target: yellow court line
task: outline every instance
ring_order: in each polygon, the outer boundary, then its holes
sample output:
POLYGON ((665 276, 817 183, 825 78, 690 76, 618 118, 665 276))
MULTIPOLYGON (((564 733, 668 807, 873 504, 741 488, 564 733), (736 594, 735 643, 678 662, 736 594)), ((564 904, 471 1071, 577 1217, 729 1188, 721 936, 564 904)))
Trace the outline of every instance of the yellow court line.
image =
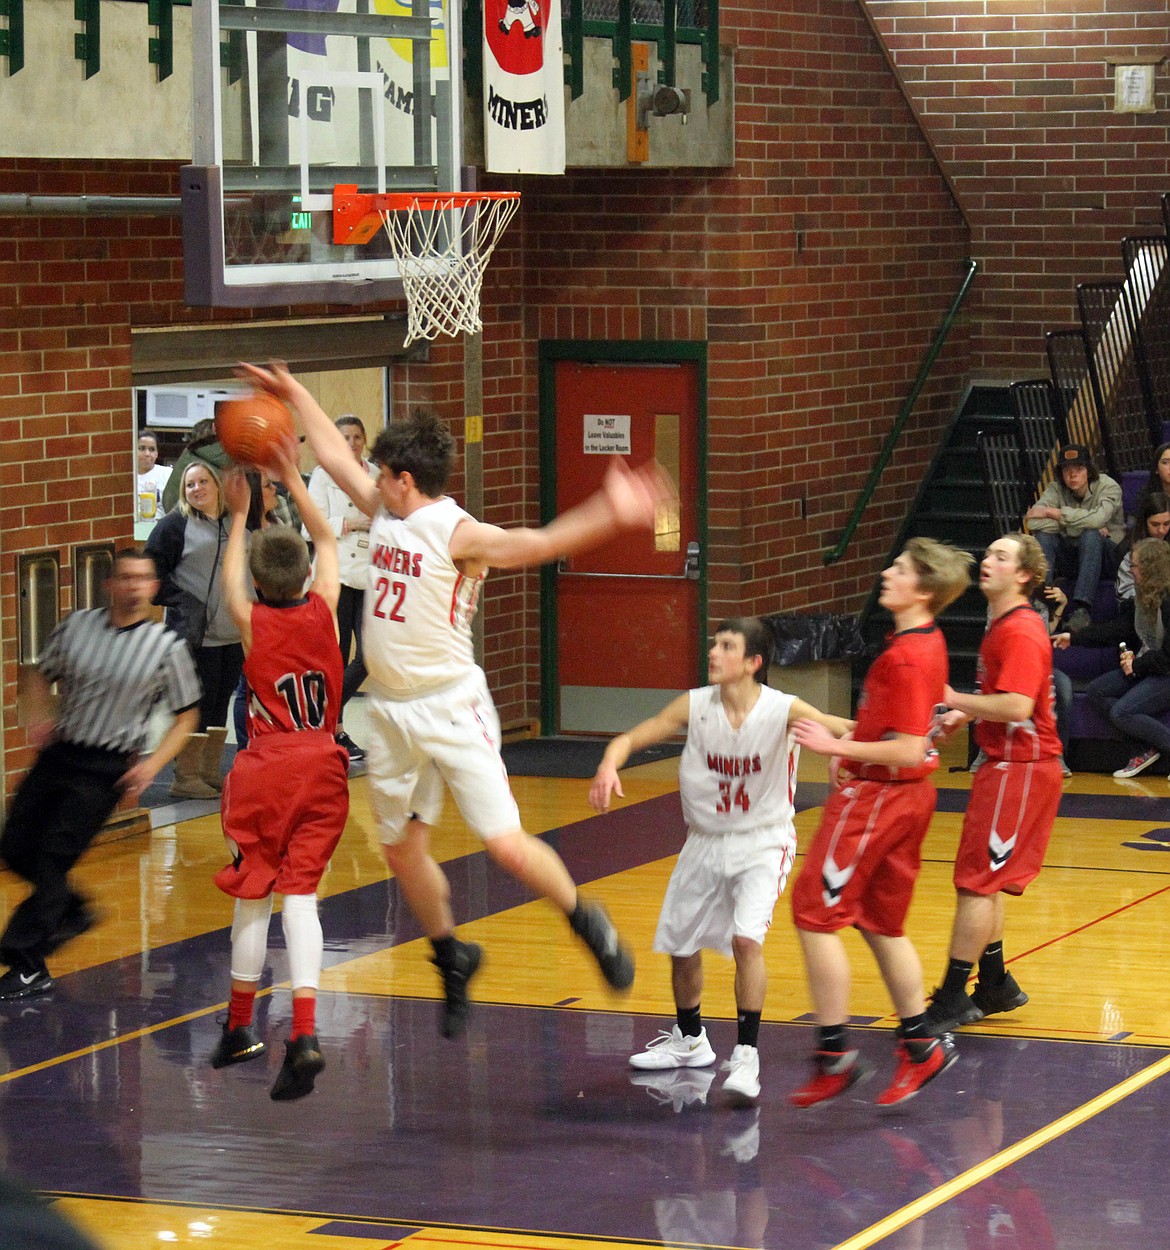
MULTIPOLYGON (((147 1027, 118 1035, 25 1067, 0 1074, 0 1085, 21 1077, 51 1068, 78 1058, 82 1058, 112 1047, 143 1038, 177 1025, 200 1019, 208 1015, 228 1010, 229 1003, 223 1002, 215 1005, 163 1021, 147 1027)), ((257 991, 257 998, 269 995, 275 990, 290 985, 286 982, 257 991)))
POLYGON ((1170 1056, 1166 1056, 1015 1144, 1001 1151, 836 1246, 832 1250, 864 1250, 1023 1158, 1170 1072, 1170 1056))

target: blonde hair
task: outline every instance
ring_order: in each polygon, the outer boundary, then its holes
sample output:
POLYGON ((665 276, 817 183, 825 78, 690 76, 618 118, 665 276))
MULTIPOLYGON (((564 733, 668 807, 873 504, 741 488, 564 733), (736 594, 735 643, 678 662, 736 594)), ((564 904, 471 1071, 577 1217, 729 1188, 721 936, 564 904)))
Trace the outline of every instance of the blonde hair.
POLYGON ((178 508, 181 514, 188 518, 200 511, 188 504, 186 496, 187 477, 191 470, 197 468, 204 469, 210 476, 214 485, 216 493, 216 500, 214 510, 209 514, 216 519, 222 516, 225 510, 222 482, 217 472, 212 466, 202 459, 193 459, 183 470, 179 491, 178 508))
POLYGON ((909 540, 903 548, 912 561, 918 574, 919 589, 930 593, 929 609, 935 617, 971 586, 970 573, 974 560, 970 553, 956 548, 947 543, 932 539, 917 537, 909 540))
POLYGON ((1018 569, 1029 574, 1029 582, 1023 588, 1023 593, 1029 597, 1037 591, 1044 582, 1048 571, 1047 559, 1038 541, 1033 535, 1020 532, 1011 532, 1002 536, 1018 545, 1018 569))
POLYGON ((1149 618, 1156 618, 1161 608, 1162 601, 1170 591, 1170 545, 1164 539, 1146 538, 1135 544, 1132 550, 1132 564, 1140 570, 1140 580, 1135 580, 1135 596, 1138 605, 1149 618))

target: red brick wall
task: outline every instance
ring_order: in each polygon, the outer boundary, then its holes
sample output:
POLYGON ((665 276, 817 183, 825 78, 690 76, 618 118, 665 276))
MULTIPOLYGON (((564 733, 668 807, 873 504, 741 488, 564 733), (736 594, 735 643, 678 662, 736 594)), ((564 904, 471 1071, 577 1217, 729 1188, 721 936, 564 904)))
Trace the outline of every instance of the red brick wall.
POLYGON ((973 353, 976 369, 988 378, 1044 375, 1043 333, 1074 323, 1076 282, 1121 278, 1120 241, 1126 234, 1163 233, 1158 197, 1170 189, 1170 85, 1164 63, 1155 70, 1156 113, 1115 114, 1113 65, 1164 58, 1170 25, 1164 0, 862 0, 950 177, 972 228, 972 252, 984 268, 973 297, 973 353))
MULTIPOLYGON (((709 354, 711 613, 793 610, 822 604, 853 611, 869 587, 967 375, 966 331, 952 337, 847 560, 826 571, 820 556, 836 537, 962 276, 967 231, 860 10, 842 3, 762 5, 743 1, 723 6, 723 31, 736 48, 737 166, 718 173, 618 171, 521 180, 525 205, 488 272, 483 345, 485 519, 505 525, 538 521, 536 346, 542 338, 706 340, 709 354)), ((0 435, 3 439, 0 578, 6 761, 10 770, 28 758, 23 729, 16 724, 15 555, 56 546, 67 566, 70 543, 106 537, 129 542, 131 458, 130 329, 205 320, 215 315, 182 307, 179 219, 0 218, 0 435)), ((483 606, 488 673, 504 721, 536 714, 539 694, 539 578, 529 573, 492 576, 483 606)), ((0 192, 178 195, 175 167, 0 161, 0 192)), ((462 433, 463 345, 442 342, 431 349, 429 362, 396 369, 395 408, 434 404, 462 433)), ((63 608, 72 607, 67 571, 63 608)))

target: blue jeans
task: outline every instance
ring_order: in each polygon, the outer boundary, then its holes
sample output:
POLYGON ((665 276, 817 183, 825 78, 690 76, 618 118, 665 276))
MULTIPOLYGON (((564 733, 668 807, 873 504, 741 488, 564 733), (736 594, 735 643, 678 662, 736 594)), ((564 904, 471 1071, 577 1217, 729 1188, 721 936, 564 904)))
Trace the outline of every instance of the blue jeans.
POLYGON ((1074 693, 1071 678, 1063 671, 1053 667, 1054 711, 1057 731, 1062 745, 1062 752, 1067 754, 1069 745, 1070 719, 1074 693))
POLYGON ((1075 572, 1075 584, 1069 600, 1092 606, 1102 573, 1109 574, 1115 561, 1116 544, 1093 528, 1075 537, 1049 532, 1037 532, 1035 536, 1047 558, 1049 584, 1054 584, 1058 573, 1075 572))
POLYGON ((1093 706, 1125 736, 1170 756, 1170 729, 1157 718, 1170 709, 1170 676, 1149 676, 1137 679, 1127 676, 1119 669, 1094 679, 1085 691, 1093 706))

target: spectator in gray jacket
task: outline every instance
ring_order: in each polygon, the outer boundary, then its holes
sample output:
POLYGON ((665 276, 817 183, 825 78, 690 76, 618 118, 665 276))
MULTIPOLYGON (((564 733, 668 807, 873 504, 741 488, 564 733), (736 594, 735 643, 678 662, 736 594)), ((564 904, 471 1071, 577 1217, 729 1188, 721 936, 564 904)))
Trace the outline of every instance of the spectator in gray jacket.
POLYGON ((178 508, 161 519, 147 541, 146 552, 154 558, 161 581, 155 602, 166 606, 166 625, 185 638, 191 648, 203 690, 198 727, 175 762, 175 780, 170 793, 177 798, 217 798, 222 787, 222 758, 229 702, 242 673, 243 655, 239 631, 226 605, 222 590, 223 557, 231 519, 225 508, 221 483, 215 469, 197 457, 182 471, 178 508))
POLYGON ((1070 599, 1072 611, 1066 628, 1078 630, 1091 622, 1091 607, 1101 575, 1112 576, 1117 569, 1117 546, 1126 532, 1120 484, 1097 469, 1086 446, 1068 443, 1059 450, 1056 476, 1025 516, 1027 528, 1039 541, 1049 565, 1048 581, 1051 585, 1058 575, 1073 578, 1074 584, 1070 599))

